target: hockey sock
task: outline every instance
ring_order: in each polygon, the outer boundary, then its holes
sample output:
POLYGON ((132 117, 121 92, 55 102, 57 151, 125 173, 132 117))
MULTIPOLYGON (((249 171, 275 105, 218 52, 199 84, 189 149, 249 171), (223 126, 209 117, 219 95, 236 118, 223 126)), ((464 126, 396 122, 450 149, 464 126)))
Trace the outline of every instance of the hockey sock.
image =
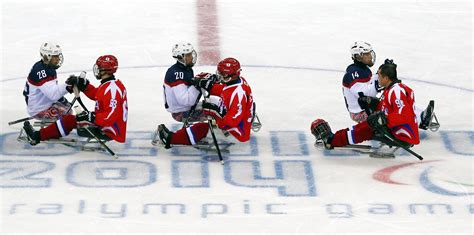
POLYGON ((76 119, 74 115, 65 115, 52 124, 47 127, 40 130, 40 138, 41 140, 56 139, 66 136, 76 127, 76 119))
POLYGON ((207 134, 209 129, 208 123, 197 123, 187 128, 183 128, 179 130, 174 133, 171 140, 171 144, 193 145, 194 145, 199 141, 204 138, 207 134))
POLYGON ((364 121, 350 128, 343 129, 336 132, 330 144, 334 147, 342 147, 351 144, 355 144, 360 143, 364 141, 372 139, 374 133, 366 121, 364 121))
POLYGON ((347 129, 343 129, 336 132, 332 138, 332 141, 330 138, 330 143, 332 147, 340 147, 345 146, 349 144, 347 138, 347 133, 349 129, 345 128, 347 129))
POLYGON ((364 141, 372 139, 374 132, 370 126, 369 127, 368 122, 365 121, 358 124, 354 126, 345 130, 347 130, 347 138, 348 144, 355 144, 360 143, 364 141))

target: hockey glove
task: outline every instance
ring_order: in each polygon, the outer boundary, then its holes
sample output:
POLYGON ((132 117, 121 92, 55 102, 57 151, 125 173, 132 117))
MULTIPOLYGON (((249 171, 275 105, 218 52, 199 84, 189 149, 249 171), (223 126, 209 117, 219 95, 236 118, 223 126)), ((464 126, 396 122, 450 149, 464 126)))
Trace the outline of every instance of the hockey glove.
POLYGON ((216 119, 221 119, 225 116, 226 112, 226 109, 224 105, 219 105, 212 103, 204 102, 202 106, 203 108, 203 113, 216 119))
POLYGON ((376 110, 379 103, 379 100, 375 97, 366 96, 364 95, 365 96, 360 96, 358 99, 358 103, 361 108, 362 109, 369 115, 373 113, 376 110))
POLYGON ((368 116, 367 121, 369 126, 374 130, 381 130, 381 129, 386 127, 387 123, 387 119, 383 111, 378 111, 368 116))
POLYGON ((66 81, 65 83, 69 86, 66 88, 68 91, 68 92, 72 93, 74 85, 75 87, 76 85, 78 89, 83 92, 87 87, 88 83, 89 85, 89 80, 82 76, 80 76, 70 75, 66 81))
POLYGON ((78 126, 81 126, 90 125, 94 124, 95 120, 95 112, 88 112, 84 111, 76 115, 76 121, 78 126))
POLYGON ((198 89, 204 88, 206 91, 210 93, 210 91, 215 83, 217 82, 217 74, 205 73, 204 72, 197 75, 193 78, 193 85, 198 89))
POLYGON ((208 92, 210 93, 211 90, 215 82, 211 79, 202 79, 198 80, 194 80, 193 83, 196 88, 199 89, 203 88, 204 89, 208 92))

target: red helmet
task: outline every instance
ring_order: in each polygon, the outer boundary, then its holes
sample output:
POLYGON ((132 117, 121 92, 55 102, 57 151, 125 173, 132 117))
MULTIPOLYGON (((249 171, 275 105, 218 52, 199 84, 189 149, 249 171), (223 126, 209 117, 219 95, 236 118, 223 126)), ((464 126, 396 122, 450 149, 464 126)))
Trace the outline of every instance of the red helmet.
POLYGON ((96 61, 95 65, 94 66, 94 74, 97 78, 99 76, 100 72, 104 71, 105 73, 110 75, 114 74, 117 70, 118 66, 118 61, 116 57, 112 55, 103 55, 105 56, 100 56, 96 61))
POLYGON ((222 81, 227 82, 234 79, 238 78, 240 75, 241 67, 239 61, 233 58, 226 58, 224 59, 218 63, 217 68, 217 73, 222 81))

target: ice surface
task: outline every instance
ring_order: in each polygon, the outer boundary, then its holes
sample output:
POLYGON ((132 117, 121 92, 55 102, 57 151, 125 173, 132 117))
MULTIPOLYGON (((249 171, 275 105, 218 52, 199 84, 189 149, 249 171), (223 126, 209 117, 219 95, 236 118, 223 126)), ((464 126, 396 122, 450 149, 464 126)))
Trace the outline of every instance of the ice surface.
MULTIPOLYGON (((468 1, 329 1, 217 1, 219 47, 213 48, 223 57, 233 56, 243 64, 242 74, 252 87, 263 127, 248 143, 231 146, 225 167, 215 162, 216 156, 185 148, 166 150, 150 146, 150 135, 159 123, 176 124, 163 107, 162 82, 166 69, 172 64, 171 45, 178 41, 188 41, 199 46, 197 15, 197 3, 193 1, 156 1, 2 0, 2 34, 0 150, 0 233, 189 233, 354 233, 473 234, 474 193, 473 162, 472 3, 468 1), (95 59, 102 54, 115 54, 121 64, 116 76, 127 86, 129 103, 128 141, 125 145, 109 144, 121 157, 115 161, 105 154, 79 151, 65 147, 49 145, 31 147, 15 142, 21 125, 8 126, 7 122, 25 117, 26 113, 22 91, 29 68, 39 59, 38 50, 43 41, 57 41, 63 48, 65 63, 58 71, 59 82, 63 82, 68 75, 86 70, 93 84, 98 84, 90 72, 95 59), (350 63, 349 46, 356 40, 368 41, 373 45, 378 59, 375 68, 386 58, 392 58, 398 65, 399 76, 415 91, 417 104, 424 107, 432 99, 436 101, 436 113, 441 123, 440 132, 422 132, 423 142, 412 149, 426 158, 422 163, 403 152, 394 159, 375 159, 349 152, 335 153, 315 149, 308 125, 316 118, 325 118, 335 130, 353 125, 345 108, 340 85, 345 67, 350 63)), ((215 72, 215 64, 197 64, 195 72, 215 72)))

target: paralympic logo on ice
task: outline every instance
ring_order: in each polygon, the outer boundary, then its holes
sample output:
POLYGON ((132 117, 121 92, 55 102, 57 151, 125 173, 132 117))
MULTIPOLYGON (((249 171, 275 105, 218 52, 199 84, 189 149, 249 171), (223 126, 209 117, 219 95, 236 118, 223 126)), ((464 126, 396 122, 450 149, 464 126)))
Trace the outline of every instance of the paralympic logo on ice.
MULTIPOLYGON (((419 177, 419 182, 423 188, 430 192, 443 195, 450 196, 463 196, 474 195, 472 189, 474 186, 473 184, 464 183, 453 180, 448 180, 430 176, 433 170, 433 166, 425 167, 419 177), (452 188, 458 189, 456 191, 452 189, 452 188)), ((389 184, 404 185, 410 185, 410 184, 399 182, 392 179, 392 175, 397 172, 402 171, 406 168, 421 164, 439 162, 442 160, 432 160, 429 161, 410 163, 401 164, 387 167, 377 171, 373 174, 373 178, 378 181, 389 184)))

